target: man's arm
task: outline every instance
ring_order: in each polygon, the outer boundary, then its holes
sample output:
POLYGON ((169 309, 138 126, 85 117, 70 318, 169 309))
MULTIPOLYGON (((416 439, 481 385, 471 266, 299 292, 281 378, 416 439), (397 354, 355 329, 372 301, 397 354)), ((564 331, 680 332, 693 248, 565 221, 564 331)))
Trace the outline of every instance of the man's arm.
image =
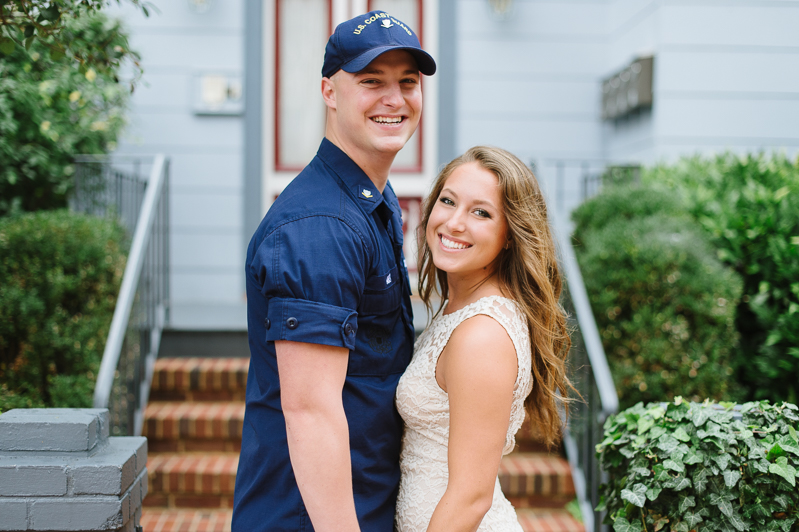
POLYGON ((275 341, 281 392, 281 403, 286 423, 289 452, 292 466, 303 501, 315 529, 321 532, 338 531, 347 532, 360 531, 354 504, 348 425, 342 402, 342 393, 348 365, 348 348, 287 341, 275 341))

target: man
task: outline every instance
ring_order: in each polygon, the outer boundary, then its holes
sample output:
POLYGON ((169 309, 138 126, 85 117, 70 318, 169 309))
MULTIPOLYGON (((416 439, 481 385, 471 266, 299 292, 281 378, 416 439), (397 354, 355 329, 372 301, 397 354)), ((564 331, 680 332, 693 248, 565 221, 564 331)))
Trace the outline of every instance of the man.
POLYGON ((316 157, 279 196, 253 236, 246 259, 249 340, 251 355, 241 455, 236 482, 233 531, 392 531, 399 478, 398 458, 403 424, 394 406, 395 387, 411 356, 414 335, 407 272, 402 255, 402 223, 397 199, 387 180, 394 157, 416 130, 422 110, 421 75, 432 75, 437 67, 408 26, 384 12, 373 11, 339 25, 326 46, 321 89, 327 109, 326 132, 316 157))

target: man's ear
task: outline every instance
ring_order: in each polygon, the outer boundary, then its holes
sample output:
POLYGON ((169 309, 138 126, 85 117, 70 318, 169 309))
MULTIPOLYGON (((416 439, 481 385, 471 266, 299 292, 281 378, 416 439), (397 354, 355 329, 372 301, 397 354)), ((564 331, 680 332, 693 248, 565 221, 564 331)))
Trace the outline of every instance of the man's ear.
POLYGON ((336 109, 336 101, 335 84, 331 79, 327 77, 323 77, 321 84, 321 91, 324 101, 328 108, 332 109, 336 109))

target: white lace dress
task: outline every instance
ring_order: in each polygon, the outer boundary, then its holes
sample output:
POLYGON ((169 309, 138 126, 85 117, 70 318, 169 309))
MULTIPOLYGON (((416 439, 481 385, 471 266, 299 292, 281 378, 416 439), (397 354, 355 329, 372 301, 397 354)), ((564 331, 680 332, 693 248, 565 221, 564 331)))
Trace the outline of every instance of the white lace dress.
MULTIPOLYGON (((455 328, 466 319, 480 314, 492 317, 505 328, 516 349, 518 365, 509 425, 502 454, 509 454, 515 446, 515 435, 524 421, 523 402, 532 389, 530 342, 525 319, 513 301, 499 296, 490 296, 481 299, 453 313, 436 317, 416 341, 412 361, 399 381, 396 397, 396 406, 406 425, 400 458, 401 478, 397 503, 396 528, 399 532, 426 532, 434 510, 446 490, 448 477, 447 453, 449 434, 449 396, 439 386, 435 378, 437 360, 455 328)), ((514 509, 502 493, 498 478, 495 483, 492 505, 479 526, 478 532, 521 532, 514 509)))

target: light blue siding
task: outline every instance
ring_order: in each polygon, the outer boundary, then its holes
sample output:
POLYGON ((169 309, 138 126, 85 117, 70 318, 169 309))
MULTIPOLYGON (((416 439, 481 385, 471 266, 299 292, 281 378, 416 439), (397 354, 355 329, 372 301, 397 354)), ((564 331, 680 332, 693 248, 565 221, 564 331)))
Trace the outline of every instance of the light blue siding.
POLYGON ((117 150, 124 154, 166 153, 171 159, 170 183, 171 247, 171 326, 180 329, 245 329, 243 263, 243 120, 241 116, 197 116, 194 111, 197 75, 204 73, 241 76, 243 72, 243 52, 244 0, 213 1, 207 13, 192 12, 187 1, 170 0, 156 3, 159 12, 146 18, 125 2, 112 10, 123 17, 131 33, 131 47, 141 53, 144 76, 133 94, 130 124, 117 150))

